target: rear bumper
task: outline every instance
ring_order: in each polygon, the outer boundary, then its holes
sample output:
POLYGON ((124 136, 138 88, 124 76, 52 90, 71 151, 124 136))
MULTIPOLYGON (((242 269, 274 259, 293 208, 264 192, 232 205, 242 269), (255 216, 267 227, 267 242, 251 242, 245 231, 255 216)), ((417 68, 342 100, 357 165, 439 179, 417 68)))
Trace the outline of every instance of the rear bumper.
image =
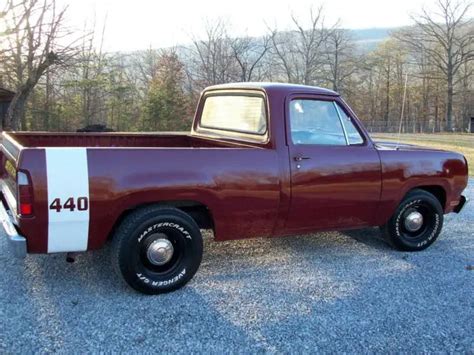
POLYGON ((456 207, 454 207, 453 211, 456 213, 462 212, 461 211, 469 201, 465 196, 461 195, 460 201, 456 207))
POLYGON ((3 202, 0 201, 0 221, 3 228, 7 236, 9 246, 13 254, 17 258, 25 258, 27 253, 27 249, 26 238, 18 233, 16 228, 12 221, 12 218, 5 207, 3 202))

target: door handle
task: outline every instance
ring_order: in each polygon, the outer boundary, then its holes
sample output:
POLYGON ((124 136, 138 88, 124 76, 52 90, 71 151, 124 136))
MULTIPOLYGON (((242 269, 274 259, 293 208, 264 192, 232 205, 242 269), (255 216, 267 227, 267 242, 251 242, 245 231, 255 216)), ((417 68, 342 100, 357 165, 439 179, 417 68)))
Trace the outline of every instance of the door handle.
POLYGON ((303 160, 309 160, 310 158, 311 157, 303 156, 296 156, 295 158, 294 156, 294 161, 299 162, 303 160))

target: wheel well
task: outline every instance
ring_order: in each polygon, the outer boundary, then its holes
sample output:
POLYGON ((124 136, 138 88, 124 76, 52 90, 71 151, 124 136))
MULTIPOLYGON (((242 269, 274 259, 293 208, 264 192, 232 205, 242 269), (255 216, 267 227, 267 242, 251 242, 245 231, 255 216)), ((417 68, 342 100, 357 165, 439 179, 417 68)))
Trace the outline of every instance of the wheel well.
POLYGON ((116 221, 108 237, 109 241, 113 236, 116 229, 127 216, 134 211, 141 208, 153 205, 160 206, 167 206, 176 208, 181 210, 191 216, 199 227, 201 229, 214 229, 214 223, 211 212, 207 206, 198 202, 194 201, 164 201, 160 202, 139 205, 124 211, 122 213, 116 221))
POLYGON ((443 187, 436 185, 432 185, 428 186, 417 186, 416 189, 420 189, 428 192, 435 196, 438 200, 443 208, 444 209, 445 209, 446 203, 446 192, 443 187))

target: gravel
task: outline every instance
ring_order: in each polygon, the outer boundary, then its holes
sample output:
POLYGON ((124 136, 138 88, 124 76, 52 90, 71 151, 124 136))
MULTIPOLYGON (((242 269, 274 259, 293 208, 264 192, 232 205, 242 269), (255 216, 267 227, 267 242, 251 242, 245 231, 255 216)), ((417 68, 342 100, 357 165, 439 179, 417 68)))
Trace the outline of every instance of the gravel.
MULTIPOLYGON (((0 353, 61 352, 194 352, 229 353, 268 352, 272 353, 305 352, 474 352, 474 223, 474 203, 470 203, 460 215, 452 214, 447 216, 443 232, 436 243, 423 252, 407 253, 394 251, 378 238, 378 229, 367 229, 359 231, 322 233, 292 238, 264 239, 216 243, 206 234, 204 261, 195 278, 184 288, 174 293, 157 296, 143 296, 124 286, 112 272, 107 249, 81 255, 74 264, 66 264, 64 255, 30 255, 23 261, 13 259, 7 249, 6 238, 0 235, 0 268, 3 274, 0 280, 0 353)), ((474 201, 474 178, 466 193, 474 201)))

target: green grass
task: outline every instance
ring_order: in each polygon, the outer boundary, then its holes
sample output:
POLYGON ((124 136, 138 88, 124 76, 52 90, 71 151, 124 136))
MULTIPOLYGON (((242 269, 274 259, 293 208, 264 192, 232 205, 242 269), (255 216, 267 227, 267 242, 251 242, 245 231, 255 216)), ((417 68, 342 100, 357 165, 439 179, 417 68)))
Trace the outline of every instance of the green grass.
MULTIPOLYGON (((474 134, 455 134, 442 133, 438 134, 401 134, 400 142, 403 143, 412 144, 441 149, 455 151, 463 154, 468 161, 469 167, 469 175, 474 177, 474 134)), ((394 133, 378 133, 370 135, 376 140, 398 141, 398 134, 394 133)))

